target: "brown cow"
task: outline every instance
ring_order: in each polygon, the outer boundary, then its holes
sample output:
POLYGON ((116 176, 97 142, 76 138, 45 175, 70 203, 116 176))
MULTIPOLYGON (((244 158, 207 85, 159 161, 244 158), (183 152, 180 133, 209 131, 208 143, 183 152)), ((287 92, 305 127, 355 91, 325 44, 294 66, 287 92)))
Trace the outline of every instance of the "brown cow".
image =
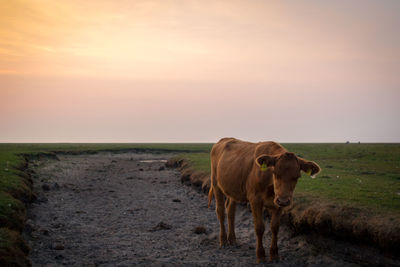
POLYGON ((292 197, 297 181, 301 176, 301 170, 314 177, 321 169, 316 163, 303 159, 288 151, 278 143, 270 142, 251 143, 232 138, 223 138, 211 148, 211 186, 208 198, 209 207, 214 193, 216 201, 216 211, 220 224, 220 246, 224 246, 227 242, 232 245, 236 243, 234 224, 236 202, 249 202, 251 206, 257 239, 256 253, 258 262, 265 261, 265 252, 262 242, 263 234, 265 229, 263 217, 263 207, 269 209, 272 215, 271 222, 272 239, 270 249, 270 260, 278 259, 277 237, 282 209, 289 206, 292 201, 292 197), (224 194, 226 198, 226 204, 228 220, 228 235, 226 235, 224 221, 225 217, 224 194))

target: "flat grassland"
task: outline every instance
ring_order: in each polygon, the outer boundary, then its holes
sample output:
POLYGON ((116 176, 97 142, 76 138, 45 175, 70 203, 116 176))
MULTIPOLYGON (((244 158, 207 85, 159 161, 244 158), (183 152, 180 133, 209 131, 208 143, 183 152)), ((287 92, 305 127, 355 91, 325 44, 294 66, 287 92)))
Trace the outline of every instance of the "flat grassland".
MULTIPOLYGON (((368 209, 370 213, 385 214, 399 214, 400 210, 400 144, 283 144, 285 148, 308 160, 316 161, 322 169, 322 170, 315 180, 303 173, 302 178, 299 180, 295 190, 295 197, 312 200, 327 201, 332 202, 336 204, 368 209)), ((199 153, 186 153, 181 156, 189 159, 193 164, 194 169, 210 173, 210 164, 209 151, 212 145, 204 145, 207 151, 199 153)))
MULTIPOLYGON (((389 216, 398 218, 400 213, 400 144, 308 144, 282 144, 289 150, 304 158, 317 162, 323 170, 316 179, 312 179, 305 174, 299 181, 295 191, 295 201, 332 203, 333 205, 353 207, 373 216, 389 216)), ((14 255, 26 254, 27 249, 19 234, 22 230, 26 214, 24 202, 29 202, 33 196, 31 189, 32 180, 26 172, 26 156, 33 157, 42 155, 53 156, 57 153, 95 153, 99 151, 116 151, 161 152, 174 152, 179 153, 180 157, 188 159, 191 163, 191 168, 198 171, 209 173, 210 167, 209 153, 213 144, 184 144, 179 144, 0 144, 0 257, 13 254, 15 258, 8 261, 16 263, 24 258, 14 255)))

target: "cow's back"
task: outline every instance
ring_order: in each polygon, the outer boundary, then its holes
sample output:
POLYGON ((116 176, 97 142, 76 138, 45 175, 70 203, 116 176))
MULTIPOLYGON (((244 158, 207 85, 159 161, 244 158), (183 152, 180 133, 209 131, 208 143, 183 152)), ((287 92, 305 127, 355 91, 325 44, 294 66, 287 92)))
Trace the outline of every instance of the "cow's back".
POLYGON ((253 161, 256 144, 239 140, 234 138, 223 138, 213 146, 211 153, 212 171, 214 177, 213 180, 213 184, 218 186, 227 196, 231 197, 237 201, 246 201, 246 180, 253 166, 253 161))
POLYGON ((276 142, 264 142, 254 143, 242 141, 234 138, 223 138, 212 147, 211 156, 212 180, 213 186, 217 186, 228 196, 239 202, 247 201, 247 194, 246 187, 248 178, 251 173, 255 174, 256 172, 252 169, 256 167, 255 162, 255 158, 263 154, 272 155, 277 155, 286 152, 286 149, 276 142))

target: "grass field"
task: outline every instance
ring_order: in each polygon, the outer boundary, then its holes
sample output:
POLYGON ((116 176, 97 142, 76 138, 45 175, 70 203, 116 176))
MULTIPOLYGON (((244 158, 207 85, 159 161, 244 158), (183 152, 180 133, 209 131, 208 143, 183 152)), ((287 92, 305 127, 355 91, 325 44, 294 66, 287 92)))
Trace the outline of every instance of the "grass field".
MULTIPOLYGON (((283 144, 287 149, 306 159, 315 161, 323 168, 317 179, 312 179, 304 174, 298 183, 295 193, 295 197, 308 201, 322 201, 332 203, 336 205, 344 205, 363 209, 374 215, 378 214, 399 216, 400 212, 400 144, 283 144)), ((173 151, 190 160, 193 169, 209 173, 210 167, 209 152, 213 144, 0 144, 0 254, 10 250, 14 243, 23 248, 21 241, 16 233, 22 230, 25 214, 24 200, 29 200, 31 194, 29 180, 21 169, 25 161, 21 154, 28 154, 32 155, 43 152, 76 152, 113 151, 134 149, 160 151, 173 151)))
MULTIPOLYGON (((317 162, 322 167, 322 171, 315 180, 304 174, 297 184, 295 193, 300 196, 312 199, 316 199, 363 208, 368 208, 371 212, 382 213, 391 213, 395 214, 400 212, 400 144, 282 144, 289 150, 304 158, 317 162)), ((184 154, 183 156, 191 160, 195 169, 207 172, 210 172, 210 165, 209 152, 211 145, 203 145, 208 152, 184 154)))

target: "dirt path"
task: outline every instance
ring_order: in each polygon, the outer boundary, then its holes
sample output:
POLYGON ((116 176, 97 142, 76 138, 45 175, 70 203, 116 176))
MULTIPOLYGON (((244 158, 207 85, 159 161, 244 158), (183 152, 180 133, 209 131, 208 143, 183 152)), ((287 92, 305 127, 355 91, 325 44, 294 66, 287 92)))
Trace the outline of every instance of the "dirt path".
MULTIPOLYGON (((130 153, 116 154, 104 153, 92 155, 59 156, 60 160, 42 161, 34 163, 38 175, 35 179, 35 189, 39 199, 29 207, 27 225, 24 235, 32 248, 30 256, 34 266, 130 266, 134 265, 151 266, 174 266, 178 265, 199 266, 213 265, 224 266, 248 266, 255 265, 255 238, 251 215, 244 206, 238 207, 236 221, 236 232, 239 246, 218 249, 218 226, 214 208, 208 210, 206 196, 189 187, 181 185, 179 172, 163 168, 164 161, 173 155, 167 154, 134 154, 130 153)), ((364 248, 330 240, 301 235, 293 236, 290 230, 283 224, 280 230, 278 245, 281 257, 281 262, 267 264, 271 266, 326 266, 395 265, 400 262, 384 257, 371 248, 364 248)), ((264 236, 269 245, 270 234, 264 236)))

